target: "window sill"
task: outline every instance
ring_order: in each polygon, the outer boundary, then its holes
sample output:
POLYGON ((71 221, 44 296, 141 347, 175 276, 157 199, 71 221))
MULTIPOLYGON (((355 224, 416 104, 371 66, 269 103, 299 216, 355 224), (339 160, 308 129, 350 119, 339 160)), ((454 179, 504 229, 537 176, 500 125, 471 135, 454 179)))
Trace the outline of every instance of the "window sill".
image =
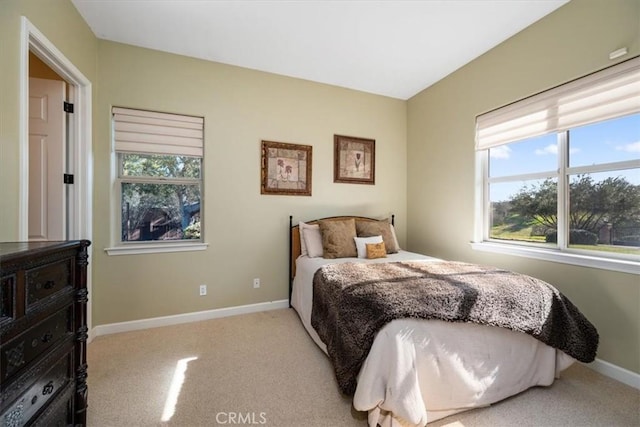
POLYGON ((472 242, 471 246, 474 250, 518 256, 531 258, 586 267, 595 268, 640 275, 640 263, 633 261, 621 259, 605 258, 596 256, 572 253, 562 252, 558 250, 546 249, 512 245, 493 242, 472 242))
POLYGON ((209 243, 199 242, 197 243, 155 243, 131 244, 107 248, 104 249, 107 254, 111 256, 143 254, 160 253, 183 252, 207 250, 208 244, 209 243))

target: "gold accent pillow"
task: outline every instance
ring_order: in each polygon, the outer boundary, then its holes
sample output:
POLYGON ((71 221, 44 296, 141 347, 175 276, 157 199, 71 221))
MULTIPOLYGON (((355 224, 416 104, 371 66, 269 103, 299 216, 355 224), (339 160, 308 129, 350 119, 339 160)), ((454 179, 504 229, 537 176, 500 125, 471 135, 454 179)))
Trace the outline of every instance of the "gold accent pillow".
POLYGON ((387 252, 385 246, 384 242, 380 243, 367 243, 366 248, 367 258, 369 259, 382 258, 386 257, 387 252))
POLYGON ((357 257, 357 251, 354 239, 356 232, 355 220, 352 218, 344 220, 319 220, 319 226, 322 237, 323 257, 332 259, 336 258, 353 257, 357 257))
POLYGON ((375 221, 361 221, 356 221, 356 231, 358 237, 369 237, 379 235, 381 235, 386 248, 386 253, 390 254, 399 252, 395 243, 395 239, 391 229, 391 225, 387 220, 375 221))

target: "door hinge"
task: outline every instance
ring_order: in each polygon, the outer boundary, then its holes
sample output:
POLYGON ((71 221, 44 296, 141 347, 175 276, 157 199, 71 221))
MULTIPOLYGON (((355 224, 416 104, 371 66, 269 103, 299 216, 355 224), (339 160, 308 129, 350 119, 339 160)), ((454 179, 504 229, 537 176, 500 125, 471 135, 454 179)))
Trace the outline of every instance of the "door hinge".
POLYGON ((74 175, 72 174, 64 174, 64 180, 63 178, 64 184, 74 184, 74 175))
POLYGON ((70 103, 69 103, 65 101, 64 103, 64 107, 63 108, 65 112, 70 113, 74 113, 74 104, 70 103))

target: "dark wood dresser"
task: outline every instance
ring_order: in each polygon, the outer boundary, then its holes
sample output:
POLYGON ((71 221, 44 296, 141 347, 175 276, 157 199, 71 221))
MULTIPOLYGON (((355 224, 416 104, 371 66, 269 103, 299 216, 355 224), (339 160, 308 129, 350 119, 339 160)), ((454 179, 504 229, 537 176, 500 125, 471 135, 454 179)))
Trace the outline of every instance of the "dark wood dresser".
POLYGON ((28 425, 55 426, 86 425, 87 391, 86 345, 88 334, 86 311, 88 296, 86 284, 89 240, 57 242, 0 243, 0 426, 10 427, 28 425))

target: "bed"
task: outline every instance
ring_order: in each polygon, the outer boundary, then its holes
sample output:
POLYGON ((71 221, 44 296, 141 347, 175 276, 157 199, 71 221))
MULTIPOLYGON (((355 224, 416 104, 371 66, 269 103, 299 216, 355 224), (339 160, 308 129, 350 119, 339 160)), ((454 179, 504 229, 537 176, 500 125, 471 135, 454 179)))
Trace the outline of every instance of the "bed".
MULTIPOLYGON (((516 273, 462 263, 453 263, 400 249, 393 226, 394 219, 384 220, 355 216, 338 216, 293 224, 291 216, 289 233, 290 249, 290 302, 313 341, 328 355, 334 368, 339 391, 352 395, 355 410, 368 412, 369 426, 420 426, 462 411, 489 405, 535 386, 547 386, 577 359, 586 362, 593 360, 598 342, 597 331, 566 298, 546 283, 516 273), (572 318, 558 330, 547 330, 547 320, 537 335, 523 329, 482 324, 473 319, 462 320, 414 312, 416 304, 410 303, 409 315, 387 316, 381 307, 404 307, 392 297, 393 303, 367 302, 358 292, 363 289, 383 287, 394 292, 405 287, 425 292, 422 285, 400 284, 400 276, 450 276, 450 270, 445 274, 418 272, 435 269, 468 269, 455 276, 454 289, 469 288, 461 280, 479 275, 469 271, 485 268, 479 276, 491 276, 484 271, 499 272, 501 276, 523 276, 528 288, 547 286, 551 295, 577 313, 578 321, 572 318), (352 315, 348 311, 372 311, 367 318, 352 322, 350 327, 338 323, 352 315), (357 251, 339 249, 353 240, 357 251), (572 348, 572 341, 579 341, 579 350, 572 348), (345 289, 332 290, 328 296, 321 293, 336 287, 345 289), (376 306, 373 310, 361 309, 368 304, 376 306), (559 338, 562 350, 554 347, 559 338), (356 276, 356 284, 346 282, 356 276), (345 353, 356 353, 344 360, 345 353), (351 223, 358 224, 354 233, 351 223), (372 332, 372 324, 378 324, 372 332)), ((509 317, 510 302, 503 306, 485 311, 503 312, 498 318, 509 317)), ((557 309, 549 304, 548 317, 560 317, 566 315, 557 309)), ((481 295, 470 307, 481 306, 481 295)), ((409 296, 414 302, 422 297, 409 296)), ((419 311, 429 304, 420 304, 419 311)))

